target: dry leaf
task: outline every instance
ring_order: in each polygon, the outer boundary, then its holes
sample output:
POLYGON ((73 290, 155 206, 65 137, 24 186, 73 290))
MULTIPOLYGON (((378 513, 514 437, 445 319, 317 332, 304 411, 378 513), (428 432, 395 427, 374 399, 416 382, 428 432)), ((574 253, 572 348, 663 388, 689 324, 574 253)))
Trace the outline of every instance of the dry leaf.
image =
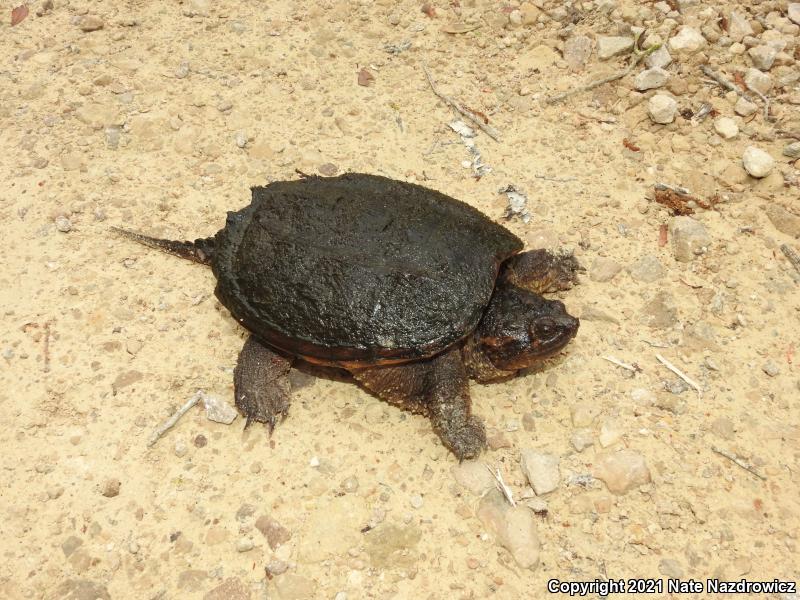
POLYGON ((452 34, 461 34, 476 30, 481 26, 478 24, 468 24, 461 22, 455 22, 444 25, 441 30, 442 32, 452 34))
POLYGON ((734 73, 734 80, 737 85, 743 90, 747 90, 748 88, 746 84, 743 76, 741 72, 738 72, 734 73))
POLYGON ((659 247, 663 247, 667 244, 668 238, 668 228, 667 224, 661 224, 659 228, 659 239, 658 243, 659 247))
POLYGON ((23 4, 13 9, 11 15, 11 26, 15 26, 24 20, 28 16, 29 12, 28 6, 23 4))
POLYGON ((358 74, 358 85, 366 87, 372 85, 375 79, 373 75, 365 68, 362 68, 358 74))

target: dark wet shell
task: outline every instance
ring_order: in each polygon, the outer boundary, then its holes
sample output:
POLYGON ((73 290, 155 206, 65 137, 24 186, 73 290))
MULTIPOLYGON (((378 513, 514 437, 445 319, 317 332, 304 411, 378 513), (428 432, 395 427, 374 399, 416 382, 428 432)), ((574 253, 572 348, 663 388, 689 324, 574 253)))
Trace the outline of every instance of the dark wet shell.
POLYGON ((348 174, 332 178, 314 177, 253 188, 251 206, 229 215, 226 227, 216 235, 213 269, 218 280, 216 296, 245 327, 276 348, 316 361, 351 365, 410 360, 435 354, 464 337, 476 327, 492 293, 499 264, 523 247, 519 238, 464 203, 424 187, 372 175, 348 174))

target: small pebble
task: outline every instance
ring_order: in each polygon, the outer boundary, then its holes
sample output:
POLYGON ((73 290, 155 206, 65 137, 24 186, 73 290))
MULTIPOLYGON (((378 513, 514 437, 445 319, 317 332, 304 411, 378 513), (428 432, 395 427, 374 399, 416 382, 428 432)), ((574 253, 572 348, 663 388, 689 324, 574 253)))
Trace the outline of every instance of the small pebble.
POLYGON ((520 464, 521 468, 532 487, 537 495, 542 495, 551 492, 557 488, 560 482, 559 457, 551 454, 541 453, 531 449, 524 449, 521 451, 520 464))
POLYGON ((277 559, 273 559, 267 564, 265 568, 267 572, 273 576, 283 574, 288 568, 288 564, 282 560, 277 559))
POLYGON ((237 146, 242 149, 245 148, 248 142, 248 137, 245 131, 238 131, 235 135, 235 142, 237 146))
POLYGON ((739 115, 745 117, 751 116, 753 114, 758 111, 758 106, 754 103, 748 100, 741 96, 737 101, 734 107, 734 112, 739 115))
POLYGON ((91 32, 99 30, 104 27, 104 23, 102 19, 98 16, 94 15, 86 15, 81 18, 79 24, 80 29, 84 32, 91 32))
POLYGON ((184 442, 179 440, 175 442, 174 448, 173 450, 174 454, 178 457, 182 457, 186 455, 188 451, 188 446, 184 442))
POLYGON ((247 552, 253 549, 254 545, 253 541, 247 538, 240 538, 236 544, 236 550, 241 553, 247 552))
POLYGON ((410 498, 409 502, 413 508, 418 509, 422 507, 423 505, 423 500, 422 496, 418 494, 413 494, 410 498))
POLYGON ((319 173, 324 176, 329 177, 335 176, 338 171, 338 167, 332 163, 323 163, 318 169, 319 173))
POLYGON ((718 117, 714 122, 714 129, 723 139, 733 139, 738 135, 739 131, 738 125, 734 119, 727 117, 718 117))
POLYGON ((357 491, 359 486, 358 478, 351 476, 342 481, 340 486, 343 491, 350 493, 357 491))
POLYGON ((780 374, 780 369, 778 365, 773 360, 769 360, 762 366, 762 370, 770 377, 774 377, 780 374))
POLYGON ((233 107, 233 103, 229 100, 223 100, 217 105, 217 109, 221 112, 225 113, 231 111, 233 107))
POLYGON ((660 124, 668 124, 674 121, 678 106, 676 101, 672 97, 662 94, 656 94, 648 101, 648 115, 653 122, 660 124))
POLYGON ((754 146, 747 146, 743 154, 742 163, 747 173, 756 178, 762 178, 768 176, 774 166, 774 159, 766 152, 754 146))
POLYGON ((625 494, 632 489, 651 481, 651 476, 643 456, 632 450, 627 449, 616 452, 598 456, 594 462, 592 475, 605 483, 610 492, 617 495, 625 494))
POLYGON ((176 78, 181 79, 185 78, 189 75, 190 71, 189 63, 186 61, 182 61, 179 66, 175 69, 174 74, 176 78))
POLYGON ((56 229, 60 232, 67 233, 71 231, 71 223, 69 219, 63 215, 59 215, 55 220, 56 229))
POLYGON ((787 145, 783 148, 782 154, 790 158, 800 158, 800 141, 794 142, 787 145))
POLYGON ((206 446, 208 441, 206 437, 204 435, 200 434, 195 437, 193 441, 194 444, 197 448, 201 448, 206 446))
POLYGON ((634 81, 634 88, 638 91, 644 91, 663 87, 667 82, 669 78, 669 72, 661 68, 655 67, 643 71, 637 75, 634 81))
POLYGON ((101 492, 104 497, 110 498, 118 496, 120 492, 121 484, 120 480, 114 478, 110 478, 105 481, 102 487, 101 492))

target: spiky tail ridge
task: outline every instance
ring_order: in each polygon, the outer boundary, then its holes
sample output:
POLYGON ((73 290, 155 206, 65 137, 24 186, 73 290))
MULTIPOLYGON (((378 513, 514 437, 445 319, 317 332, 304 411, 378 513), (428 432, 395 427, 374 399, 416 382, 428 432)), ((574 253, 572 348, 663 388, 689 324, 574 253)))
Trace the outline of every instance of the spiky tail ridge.
POLYGON ((132 231, 115 227, 111 227, 112 231, 126 238, 134 241, 146 246, 160 250, 191 261, 210 266, 213 255, 214 249, 214 238, 204 238, 198 239, 193 242, 189 241, 179 241, 156 238, 137 233, 132 231))

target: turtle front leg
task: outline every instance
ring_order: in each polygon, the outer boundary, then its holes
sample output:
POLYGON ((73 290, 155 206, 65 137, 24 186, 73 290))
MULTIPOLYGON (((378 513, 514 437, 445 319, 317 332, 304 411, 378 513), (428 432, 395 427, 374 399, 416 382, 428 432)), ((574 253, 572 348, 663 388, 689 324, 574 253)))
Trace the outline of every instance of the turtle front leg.
POLYGON ((485 429, 481 420, 472 414, 467 372, 459 349, 452 350, 428 360, 398 365, 353 370, 352 374, 364 387, 379 396, 382 400, 406 410, 427 416, 430 420, 433 428, 446 447, 454 453, 459 460, 477 457, 486 445, 485 429))
POLYGON ((291 387, 288 375, 291 367, 291 361, 277 354, 259 342, 252 334, 247 340, 240 352, 234 372, 235 404, 246 419, 246 428, 254 421, 267 424, 271 434, 277 422, 285 417, 289 409, 291 387))
POLYGON ((511 257, 503 264, 500 279, 511 284, 534 293, 543 294, 569 289, 578 283, 577 272, 585 271, 571 253, 556 253, 541 249, 524 252, 511 257))

